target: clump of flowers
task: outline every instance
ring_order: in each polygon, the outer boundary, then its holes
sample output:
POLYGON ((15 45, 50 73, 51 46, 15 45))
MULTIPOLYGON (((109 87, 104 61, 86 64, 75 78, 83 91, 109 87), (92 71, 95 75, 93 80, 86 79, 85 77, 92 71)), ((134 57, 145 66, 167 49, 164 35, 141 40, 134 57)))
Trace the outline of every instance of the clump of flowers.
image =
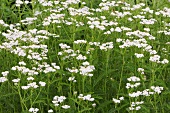
POLYGON ((84 96, 83 94, 79 94, 78 98, 84 100, 90 101, 94 101, 95 99, 91 97, 91 94, 86 95, 84 96))
MULTIPOLYGON (((65 101, 63 100, 66 100, 66 97, 64 96, 54 96, 53 99, 52 104, 53 102, 54 106, 58 106, 65 101)), ((61 107, 64 109, 69 109, 71 107, 68 105, 62 105, 61 107)))

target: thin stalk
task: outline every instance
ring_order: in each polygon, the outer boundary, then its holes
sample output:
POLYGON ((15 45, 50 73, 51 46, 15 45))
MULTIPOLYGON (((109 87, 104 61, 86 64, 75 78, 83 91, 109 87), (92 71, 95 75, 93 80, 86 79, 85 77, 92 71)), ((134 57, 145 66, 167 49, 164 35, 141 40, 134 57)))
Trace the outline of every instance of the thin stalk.
MULTIPOLYGON (((120 92, 122 82, 123 74, 125 62, 124 53, 121 55, 123 55, 122 62, 122 66, 120 79, 119 84, 118 91, 118 95, 120 92)), ((126 50, 125 49, 125 51, 126 51, 126 50)), ((118 97, 117 96, 117 98, 118 98, 118 97)))

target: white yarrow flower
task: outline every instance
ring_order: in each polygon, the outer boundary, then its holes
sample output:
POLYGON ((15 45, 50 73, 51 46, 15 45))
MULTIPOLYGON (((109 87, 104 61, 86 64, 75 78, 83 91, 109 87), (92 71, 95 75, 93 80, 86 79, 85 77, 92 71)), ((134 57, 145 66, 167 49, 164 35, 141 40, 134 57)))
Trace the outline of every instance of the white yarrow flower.
POLYGON ((69 109, 71 107, 68 105, 63 105, 62 108, 65 109, 69 109))

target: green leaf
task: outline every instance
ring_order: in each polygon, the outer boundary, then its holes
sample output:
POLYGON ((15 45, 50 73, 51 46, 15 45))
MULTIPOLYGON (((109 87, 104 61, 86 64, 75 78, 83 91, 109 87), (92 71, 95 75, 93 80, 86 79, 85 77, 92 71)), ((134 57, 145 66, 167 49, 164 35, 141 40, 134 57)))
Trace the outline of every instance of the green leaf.
POLYGON ((100 109, 104 109, 104 107, 108 106, 108 105, 113 103, 113 101, 106 101, 102 103, 101 103, 97 109, 97 111, 102 110, 100 109))

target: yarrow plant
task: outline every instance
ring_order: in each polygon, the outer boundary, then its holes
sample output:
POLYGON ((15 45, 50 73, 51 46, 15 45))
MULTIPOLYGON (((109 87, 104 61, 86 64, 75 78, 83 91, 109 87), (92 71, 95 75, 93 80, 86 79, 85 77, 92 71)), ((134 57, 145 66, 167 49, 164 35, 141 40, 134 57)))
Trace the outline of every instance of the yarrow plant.
POLYGON ((0 6, 1 10, 0 15, 0 74, 0 109, 2 113, 9 113, 13 112, 20 113, 57 113, 104 113, 108 112, 119 113, 154 113, 168 113, 170 109, 169 100, 170 100, 169 93, 169 61, 170 41, 169 37, 170 33, 170 24, 169 19, 170 15, 169 0, 126 0, 119 0, 115 1, 107 0, 42 0, 22 1, 24 0, 8 1, 2 0, 0 6))

